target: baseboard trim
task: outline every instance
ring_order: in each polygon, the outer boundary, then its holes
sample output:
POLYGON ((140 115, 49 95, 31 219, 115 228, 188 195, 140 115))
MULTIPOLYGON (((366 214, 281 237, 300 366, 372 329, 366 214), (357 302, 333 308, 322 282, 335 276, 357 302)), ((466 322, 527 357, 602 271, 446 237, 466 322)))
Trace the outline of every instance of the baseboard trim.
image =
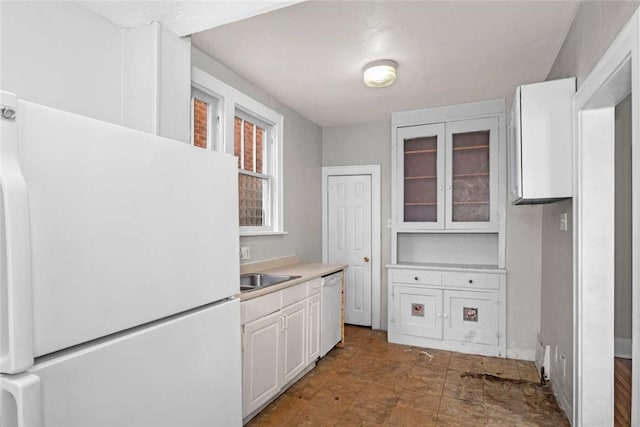
POLYGON ((506 354, 508 359, 515 359, 531 361, 535 361, 535 349, 525 348, 515 348, 511 347, 506 349, 506 354))
POLYGON ((558 376, 551 376, 551 387, 557 402, 560 407, 565 413, 570 423, 573 427, 574 424, 572 419, 573 415, 572 405, 567 398, 556 378, 558 376))
POLYGON ((624 338, 614 338, 614 351, 615 357, 628 359, 632 359, 632 340, 624 338))

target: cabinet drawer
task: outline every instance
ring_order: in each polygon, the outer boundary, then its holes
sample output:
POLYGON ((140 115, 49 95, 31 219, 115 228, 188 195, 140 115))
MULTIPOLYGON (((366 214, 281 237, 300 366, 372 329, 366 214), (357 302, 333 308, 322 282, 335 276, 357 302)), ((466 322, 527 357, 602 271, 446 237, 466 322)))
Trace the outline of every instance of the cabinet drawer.
POLYGON ((391 272, 392 282, 393 283, 422 284, 427 285, 440 286, 442 283, 442 273, 434 271, 410 270, 397 270, 391 272))
POLYGON ((314 295, 320 293, 321 288, 322 280, 321 278, 317 278, 308 282, 308 294, 309 296, 314 295))
POLYGON ((282 307, 286 307, 291 304, 306 298, 307 296, 307 288, 308 282, 305 282, 298 285, 292 286, 281 290, 282 298, 282 307))
POLYGON ((500 289, 500 277, 496 275, 477 273, 449 272, 443 272, 443 286, 485 289, 500 289))
POLYGON ((262 317, 280 310, 280 291, 270 293, 241 303, 242 324, 245 324, 262 317))

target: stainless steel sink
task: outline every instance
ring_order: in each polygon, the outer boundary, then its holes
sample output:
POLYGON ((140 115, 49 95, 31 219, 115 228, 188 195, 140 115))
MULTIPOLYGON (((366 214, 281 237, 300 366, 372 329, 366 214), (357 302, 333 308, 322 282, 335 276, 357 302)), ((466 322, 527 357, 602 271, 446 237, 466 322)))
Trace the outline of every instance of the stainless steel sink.
POLYGON ((242 292, 244 292, 256 290, 271 286, 301 277, 302 276, 290 275, 281 275, 260 273, 244 274, 240 276, 240 288, 242 292))

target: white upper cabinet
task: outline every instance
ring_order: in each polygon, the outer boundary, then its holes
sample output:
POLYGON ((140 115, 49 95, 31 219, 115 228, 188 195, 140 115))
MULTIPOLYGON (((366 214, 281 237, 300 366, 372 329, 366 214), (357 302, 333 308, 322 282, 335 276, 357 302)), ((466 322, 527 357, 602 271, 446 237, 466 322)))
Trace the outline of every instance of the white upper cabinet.
POLYGON ((508 122, 509 180, 509 201, 513 204, 542 203, 572 197, 572 114, 571 101, 576 88, 576 78, 568 78, 553 81, 524 85, 517 88, 508 122))
POLYGON ((398 190, 396 194, 399 199, 396 204, 398 208, 397 217, 400 223, 407 228, 424 229, 434 229, 443 228, 444 220, 444 179, 445 159, 444 152, 445 128, 443 123, 406 127, 397 128, 398 190))
POLYGON ((451 122, 446 124, 446 179, 446 229, 467 229, 491 231, 497 231, 498 183, 498 117, 451 122))
POLYGON ((499 194, 498 141, 499 117, 481 118, 412 126, 397 126, 396 131, 396 207, 397 229, 402 230, 452 230, 497 231, 499 194))

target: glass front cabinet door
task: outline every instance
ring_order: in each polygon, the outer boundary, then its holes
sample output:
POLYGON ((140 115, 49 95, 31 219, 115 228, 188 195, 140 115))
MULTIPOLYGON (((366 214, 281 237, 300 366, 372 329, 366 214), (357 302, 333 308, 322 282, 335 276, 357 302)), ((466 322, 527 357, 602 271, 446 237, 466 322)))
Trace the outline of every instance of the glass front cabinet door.
POLYGON ((457 230, 497 231, 498 215, 498 117, 486 118, 397 128, 397 166, 398 174, 397 185, 401 187, 397 193, 401 199, 397 205, 401 211, 397 213, 398 229, 411 230, 436 229, 457 230))
POLYGON ((444 179, 445 159, 444 155, 445 141, 445 124, 431 124, 398 128, 397 132, 398 150, 397 156, 398 166, 398 175, 397 184, 400 188, 397 194, 400 199, 396 205, 400 211, 396 212, 400 224, 409 229, 434 229, 441 228, 444 223, 444 179))

